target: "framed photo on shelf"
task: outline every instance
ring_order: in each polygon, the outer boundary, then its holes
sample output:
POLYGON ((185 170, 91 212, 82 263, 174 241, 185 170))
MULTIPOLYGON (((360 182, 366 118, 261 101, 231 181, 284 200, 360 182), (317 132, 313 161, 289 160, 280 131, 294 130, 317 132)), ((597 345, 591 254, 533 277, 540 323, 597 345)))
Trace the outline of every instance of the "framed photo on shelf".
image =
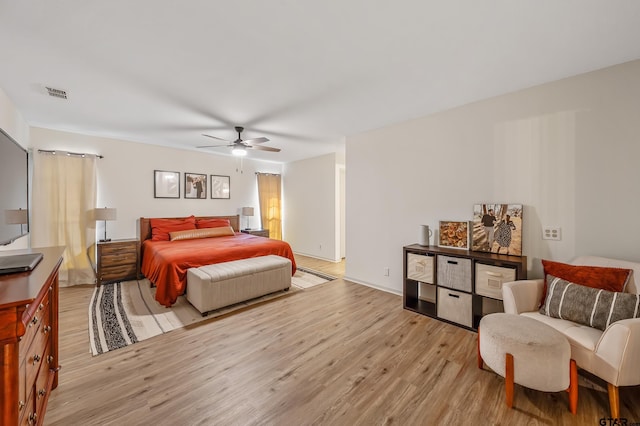
POLYGON ((207 189, 207 178, 206 174, 188 173, 185 172, 185 191, 184 198, 191 199, 206 199, 207 189))
POLYGON ((472 250, 522 256, 523 204, 488 204, 475 204, 473 208, 473 213, 472 250))
POLYGON ((230 176, 211 175, 211 199, 230 199, 230 176))
POLYGON ((180 198, 180 172, 154 170, 154 198, 180 198))
POLYGON ((469 222, 465 221, 439 221, 439 228, 438 245, 442 247, 446 247, 469 250, 469 236, 470 238, 469 229, 469 222))

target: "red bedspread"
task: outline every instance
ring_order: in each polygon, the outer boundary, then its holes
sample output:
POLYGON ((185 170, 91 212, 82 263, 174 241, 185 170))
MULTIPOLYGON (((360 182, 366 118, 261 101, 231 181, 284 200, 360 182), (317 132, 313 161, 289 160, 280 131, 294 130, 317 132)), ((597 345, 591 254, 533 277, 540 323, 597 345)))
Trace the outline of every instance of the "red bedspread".
POLYGON ((287 242, 240 233, 233 236, 172 241, 155 241, 147 240, 143 242, 142 249, 143 253, 141 271, 157 288, 155 297, 158 302, 167 307, 171 306, 185 291, 187 270, 190 268, 236 260, 273 254, 288 258, 292 261, 292 276, 296 270, 296 265, 291 247, 287 242))

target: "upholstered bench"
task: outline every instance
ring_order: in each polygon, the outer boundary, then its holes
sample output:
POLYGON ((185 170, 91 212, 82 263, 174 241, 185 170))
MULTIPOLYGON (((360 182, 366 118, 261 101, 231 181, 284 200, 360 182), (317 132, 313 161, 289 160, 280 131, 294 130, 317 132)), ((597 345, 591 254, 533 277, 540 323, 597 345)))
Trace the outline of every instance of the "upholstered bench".
POLYGON ((275 255, 269 255, 203 266, 198 268, 192 268, 187 271, 187 286, 186 299, 205 316, 210 311, 279 291, 288 290, 291 284, 291 275, 292 265, 289 259, 275 255))
POLYGON ((483 369, 483 361, 496 373, 505 378, 506 403, 509 408, 513 406, 514 383, 540 391, 555 392, 567 390, 569 394, 569 408, 572 413, 576 415, 578 394, 577 369, 575 361, 570 359, 571 353, 570 344, 563 334, 553 328, 533 319, 513 314, 497 313, 483 316, 478 329, 478 367, 483 369))

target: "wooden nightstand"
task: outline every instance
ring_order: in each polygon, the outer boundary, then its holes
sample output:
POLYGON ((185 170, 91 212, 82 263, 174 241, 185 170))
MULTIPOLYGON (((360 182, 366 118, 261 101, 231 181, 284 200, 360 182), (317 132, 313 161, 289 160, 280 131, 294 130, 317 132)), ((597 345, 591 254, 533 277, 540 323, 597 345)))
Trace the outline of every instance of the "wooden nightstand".
POLYGON ((96 273, 97 283, 98 286, 104 283, 132 279, 136 279, 138 275, 138 264, 139 242, 137 239, 123 239, 97 243, 96 273))
POLYGON ((245 229, 240 231, 243 233, 247 233, 253 235, 269 238, 269 230, 267 229, 245 229))

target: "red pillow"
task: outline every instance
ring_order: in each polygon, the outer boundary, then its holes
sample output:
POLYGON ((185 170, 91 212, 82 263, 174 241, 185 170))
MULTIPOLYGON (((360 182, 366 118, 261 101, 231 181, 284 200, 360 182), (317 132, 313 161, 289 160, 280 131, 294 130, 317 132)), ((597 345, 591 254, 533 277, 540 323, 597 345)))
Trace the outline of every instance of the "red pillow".
POLYGON ((211 218, 213 219, 196 219, 196 226, 198 229, 207 228, 214 228, 231 226, 229 219, 211 218))
POLYGON ((184 219, 150 219, 150 223, 152 232, 152 241, 170 241, 170 237, 169 233, 171 232, 196 229, 195 218, 193 215, 184 219))
POLYGON ((568 281, 585 286, 615 292, 623 292, 629 280, 632 270, 620 268, 604 267, 580 265, 572 265, 546 260, 542 260, 545 277, 545 281, 541 304, 545 302, 547 287, 546 276, 549 274, 568 281))

